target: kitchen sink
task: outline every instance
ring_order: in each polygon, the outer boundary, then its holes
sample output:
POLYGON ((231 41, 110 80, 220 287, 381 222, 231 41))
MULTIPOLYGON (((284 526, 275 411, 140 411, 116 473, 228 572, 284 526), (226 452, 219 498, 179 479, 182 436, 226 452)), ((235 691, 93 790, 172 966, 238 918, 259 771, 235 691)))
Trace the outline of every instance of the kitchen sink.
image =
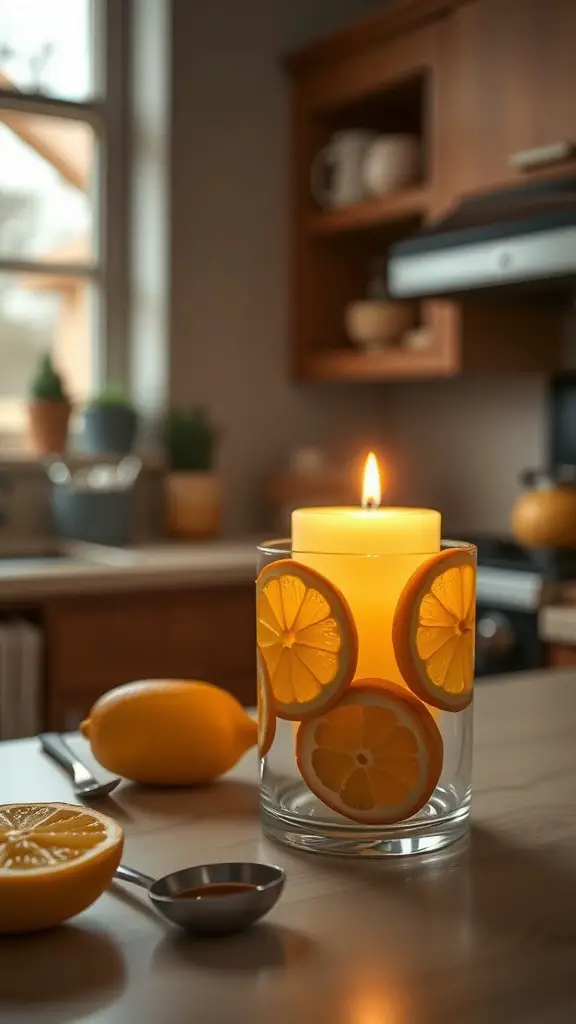
POLYGON ((0 540, 0 578, 13 573, 19 574, 45 570, 49 572, 58 568, 75 567, 113 566, 126 563, 125 553, 119 550, 100 545, 65 541, 60 542, 49 539, 43 542, 31 541, 18 546, 7 543, 3 550, 0 540))
POLYGON ((61 552, 53 552, 44 554, 40 553, 12 554, 4 554, 0 553, 0 568, 5 567, 19 567, 29 565, 59 563, 63 562, 72 563, 82 561, 81 558, 61 552))
POLYGON ((78 565, 86 561, 83 552, 71 550, 66 546, 50 539, 44 541, 32 539, 18 544, 8 542, 3 546, 0 539, 0 577, 7 574, 33 571, 68 565, 78 565))

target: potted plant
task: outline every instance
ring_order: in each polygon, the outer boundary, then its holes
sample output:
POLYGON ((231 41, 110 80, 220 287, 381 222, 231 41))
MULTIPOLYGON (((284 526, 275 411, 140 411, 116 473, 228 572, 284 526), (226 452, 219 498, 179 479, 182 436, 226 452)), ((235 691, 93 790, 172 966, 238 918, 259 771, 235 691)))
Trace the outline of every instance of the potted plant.
POLYGON ((50 352, 46 352, 41 358, 30 385, 30 398, 28 406, 29 433, 34 450, 39 454, 62 453, 66 447, 69 421, 72 408, 62 377, 55 368, 50 352))
POLYGON ((117 385, 109 385, 93 397, 85 409, 83 441, 86 451, 95 454, 104 454, 111 453, 123 455, 131 452, 135 442, 138 424, 137 414, 122 388, 117 385))
POLYGON ((218 437, 218 432, 205 409, 198 407, 187 410, 171 410, 167 415, 164 426, 164 440, 169 471, 166 480, 166 515, 168 532, 174 537, 190 539, 207 538, 216 535, 220 527, 221 509, 221 482, 214 469, 218 437))

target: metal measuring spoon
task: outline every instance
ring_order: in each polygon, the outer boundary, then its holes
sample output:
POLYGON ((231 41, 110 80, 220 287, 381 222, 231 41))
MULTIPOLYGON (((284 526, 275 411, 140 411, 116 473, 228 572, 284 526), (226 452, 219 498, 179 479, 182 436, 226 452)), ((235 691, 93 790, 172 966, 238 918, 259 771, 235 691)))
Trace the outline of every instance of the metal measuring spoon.
POLYGON ((156 910, 171 922, 188 931, 205 935, 221 935, 243 930, 268 913, 278 900, 285 883, 285 873, 281 868, 263 863, 234 862, 202 865, 189 868, 155 879, 125 865, 119 865, 115 875, 116 879, 138 885, 146 889, 149 897, 156 910), (224 895, 191 898, 182 896, 184 892, 210 886, 236 884, 254 887, 247 891, 224 895))
POLYGON ((74 780, 74 793, 77 797, 87 799, 96 799, 106 797, 117 787, 121 780, 120 778, 115 778, 103 783, 98 781, 84 763, 78 758, 59 733, 43 733, 38 736, 43 751, 64 768, 74 780))

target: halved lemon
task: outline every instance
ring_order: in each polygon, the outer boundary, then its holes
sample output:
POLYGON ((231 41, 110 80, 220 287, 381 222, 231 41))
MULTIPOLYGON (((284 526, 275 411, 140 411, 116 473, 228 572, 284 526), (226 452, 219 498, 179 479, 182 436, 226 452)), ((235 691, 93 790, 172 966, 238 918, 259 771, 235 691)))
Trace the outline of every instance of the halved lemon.
POLYGON ((408 687, 425 702, 442 710, 457 712, 468 706, 472 699, 474 670, 475 614, 475 564, 472 555, 464 548, 449 548, 431 557, 416 570, 404 588, 395 611, 392 634, 395 655, 400 672, 408 687))
POLYGON ((268 752, 274 740, 276 729, 276 716, 273 704, 273 698, 271 693, 268 672, 264 659, 258 650, 257 655, 257 686, 258 708, 258 749, 260 757, 264 757, 268 752))
POLYGON ((357 681, 345 695, 338 706, 300 724, 296 740, 297 767, 310 790, 329 808, 354 821, 371 825, 391 824, 410 818, 426 805, 440 778, 443 760, 443 742, 437 726, 425 705, 404 688, 390 681, 366 679, 357 681))
POLYGON ((102 813, 74 805, 54 803, 0 805, 0 933, 26 932, 52 927, 81 912, 97 899, 110 883, 120 861, 123 845, 123 830, 119 824, 102 813))
POLYGON ((287 559, 267 565, 260 574, 257 583, 257 640, 267 668, 277 716, 289 720, 302 720, 336 704, 353 679, 358 657, 358 637, 352 614, 344 597, 333 584, 319 573, 295 561, 287 559))

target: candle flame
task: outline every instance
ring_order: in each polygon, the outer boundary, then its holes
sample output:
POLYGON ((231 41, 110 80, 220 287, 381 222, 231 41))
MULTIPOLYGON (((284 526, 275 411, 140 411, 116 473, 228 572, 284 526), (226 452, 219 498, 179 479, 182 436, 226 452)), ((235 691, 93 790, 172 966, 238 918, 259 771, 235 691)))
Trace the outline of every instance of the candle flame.
POLYGON ((379 469, 377 460, 374 452, 370 452, 367 457, 364 470, 362 496, 362 508, 378 508, 381 502, 381 486, 379 469))

